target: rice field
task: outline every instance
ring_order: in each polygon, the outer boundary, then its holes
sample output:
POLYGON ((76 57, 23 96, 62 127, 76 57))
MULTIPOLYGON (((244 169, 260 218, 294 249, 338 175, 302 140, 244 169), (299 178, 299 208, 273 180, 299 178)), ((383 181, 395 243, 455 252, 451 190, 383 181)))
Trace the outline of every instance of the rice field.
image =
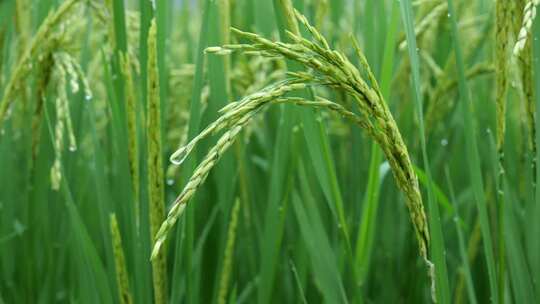
POLYGON ((540 297, 540 189, 536 185, 540 174, 537 126, 540 122, 540 22, 535 19, 540 0, 103 0, 0 0, 0 304, 21 303, 261 303, 536 303, 540 297))

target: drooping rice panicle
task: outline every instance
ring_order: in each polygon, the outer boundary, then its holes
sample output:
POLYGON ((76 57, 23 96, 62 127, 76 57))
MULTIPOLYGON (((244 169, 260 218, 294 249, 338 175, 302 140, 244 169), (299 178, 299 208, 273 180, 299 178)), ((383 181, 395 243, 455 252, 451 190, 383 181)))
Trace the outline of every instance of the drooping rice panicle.
POLYGON ((51 178, 51 188, 56 191, 59 190, 62 178, 62 169, 61 167, 64 138, 65 123, 66 113, 69 109, 66 108, 67 104, 66 85, 66 71, 62 65, 58 65, 56 69, 57 73, 56 77, 57 85, 57 98, 55 99, 56 121, 54 132, 54 143, 53 143, 55 158, 50 174, 51 178))
POLYGON ((15 94, 16 92, 23 84, 24 79, 29 71, 29 64, 36 56, 40 47, 48 38, 48 37, 56 26, 62 22, 65 17, 74 7, 81 0, 69 0, 62 3, 55 12, 49 14, 40 26, 37 32, 19 59, 10 75, 3 93, 0 103, 0 125, 3 124, 9 109, 14 100, 15 94))
MULTIPOLYGON (((77 93, 79 90, 79 83, 78 85, 79 78, 73 66, 71 61, 65 59, 64 54, 59 54, 56 58, 56 62, 63 65, 63 69, 66 71, 66 76, 70 78, 69 82, 72 93, 77 93)), ((69 151, 76 151, 77 146, 72 123, 71 114, 69 110, 68 100, 66 96, 64 106, 66 111, 65 115, 66 129, 68 135, 69 147, 69 151)))
MULTIPOLYGON (((407 150, 396 124, 381 94, 377 88, 377 82, 370 78, 371 86, 362 78, 359 70, 341 53, 329 48, 324 38, 315 28, 311 27, 305 18, 297 13, 296 18, 305 25, 314 38, 313 42, 289 32, 289 36, 293 43, 274 42, 254 34, 233 29, 234 33, 245 39, 251 41, 251 45, 242 44, 208 48, 205 52, 226 55, 231 51, 256 52, 265 57, 284 57, 299 63, 314 72, 293 74, 300 83, 330 87, 345 92, 352 97, 364 120, 366 126, 370 126, 370 134, 382 148, 389 162, 399 187, 404 192, 422 258, 428 261, 429 232, 418 184, 407 150)), ((186 204, 200 186, 217 160, 242 128, 251 118, 251 114, 244 114, 243 119, 235 120, 236 124, 228 129, 197 168, 195 172, 174 204, 156 239, 153 255, 157 254, 169 231, 183 211, 186 204)), ((222 110, 222 117, 244 112, 247 105, 253 105, 252 101, 269 92, 246 98, 243 102, 233 103, 222 110)), ((194 144, 190 143, 184 148, 179 149, 171 158, 179 164, 193 148, 194 144)), ((201 133, 204 137, 217 127, 212 126, 201 133)), ((286 15, 287 22, 292 24, 291 16, 286 15)), ((370 72, 366 62, 363 67, 370 72)), ((270 99, 276 99, 280 96, 271 96, 270 99)), ((196 143, 201 138, 197 138, 192 142, 196 143)), ((223 125, 223 120, 215 125, 223 125)))

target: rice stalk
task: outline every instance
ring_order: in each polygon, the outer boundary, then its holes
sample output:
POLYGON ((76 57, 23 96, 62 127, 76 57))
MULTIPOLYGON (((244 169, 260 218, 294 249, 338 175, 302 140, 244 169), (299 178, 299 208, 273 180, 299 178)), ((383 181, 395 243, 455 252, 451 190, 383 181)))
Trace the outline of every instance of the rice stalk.
POLYGON ((132 297, 129 288, 129 281, 126 264, 123 247, 122 246, 122 240, 116 216, 116 214, 112 213, 110 215, 110 229, 112 245, 115 263, 116 276, 116 280, 120 302, 122 304, 129 304, 133 303, 132 297))
MULTIPOLYGON (((222 44, 230 44, 230 33, 229 29, 231 25, 230 14, 231 16, 230 9, 231 11, 230 4, 230 0, 219 0, 219 12, 221 31, 220 35, 222 44)), ((226 93, 230 96, 231 91, 230 82, 230 75, 231 65, 229 56, 224 58, 223 57, 226 89, 226 93)))
POLYGON ((431 266, 427 253, 429 241, 429 235, 426 218, 419 189, 417 177, 413 170, 407 150, 396 124, 382 96, 377 83, 362 53, 357 49, 364 72, 369 76, 367 81, 361 76, 361 72, 341 53, 330 48, 326 40, 315 28, 310 25, 305 17, 295 11, 295 16, 286 15, 287 22, 294 28, 291 17, 294 17, 303 24, 312 35, 313 41, 288 33, 293 43, 274 42, 255 34, 233 29, 235 34, 251 42, 251 44, 224 45, 220 47, 207 48, 206 52, 226 55, 233 51, 238 51, 250 54, 254 53, 267 57, 283 57, 299 63, 312 71, 308 72, 289 73, 293 80, 254 94, 238 102, 232 103, 221 110, 223 114, 217 121, 204 130, 187 145, 181 148, 171 156, 171 161, 180 165, 198 141, 218 130, 228 128, 198 167, 174 203, 159 231, 154 245, 153 256, 156 256, 168 233, 185 208, 186 204, 204 181, 210 170, 242 129, 251 119, 262 103, 279 98, 288 91, 302 89, 308 84, 333 88, 348 94, 354 99, 356 107, 360 112, 363 127, 367 132, 381 147, 389 162, 398 185, 405 195, 418 244, 421 257, 431 266))
MULTIPOLYGON (((155 238, 161 222, 164 218, 164 181, 162 159, 161 126, 160 117, 160 105, 156 39, 157 34, 156 21, 152 19, 148 37, 148 88, 147 127, 148 157, 147 162, 150 223, 150 230, 152 241, 157 242, 155 238)), ((165 250, 155 256, 152 260, 152 270, 154 290, 154 297, 155 303, 161 304, 167 302, 167 284, 166 259, 165 250)))
POLYGON ((8 80, 0 103, 0 125, 4 122, 9 109, 14 100, 16 91, 23 87, 23 82, 31 67, 30 63, 36 56, 41 45, 47 41, 54 28, 62 22, 80 0, 67 0, 61 4, 55 12, 50 13, 41 25, 32 40, 19 59, 8 80))
POLYGON ((219 285, 218 300, 217 299, 218 304, 226 304, 227 302, 228 287, 232 270, 232 265, 234 256, 234 252, 237 226, 238 222, 238 215, 240 208, 240 201, 241 200, 237 199, 232 209, 231 214, 228 231, 227 234, 227 238, 223 260, 223 264, 221 276, 219 285))

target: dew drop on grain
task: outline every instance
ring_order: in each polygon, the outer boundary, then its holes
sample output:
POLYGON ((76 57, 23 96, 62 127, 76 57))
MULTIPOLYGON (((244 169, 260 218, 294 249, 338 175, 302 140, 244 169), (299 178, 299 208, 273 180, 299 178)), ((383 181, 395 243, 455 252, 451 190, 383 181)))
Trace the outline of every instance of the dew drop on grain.
POLYGON ((183 147, 181 148, 171 155, 170 160, 171 163, 175 165, 180 165, 184 162, 188 155, 190 149, 187 149, 187 147, 183 147))

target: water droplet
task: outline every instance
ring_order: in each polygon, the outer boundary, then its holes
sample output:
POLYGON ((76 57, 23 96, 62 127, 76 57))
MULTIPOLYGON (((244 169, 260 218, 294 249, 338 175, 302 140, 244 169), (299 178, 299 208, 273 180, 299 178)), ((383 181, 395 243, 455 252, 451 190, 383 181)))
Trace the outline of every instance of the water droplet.
POLYGON ((181 165, 185 160, 191 151, 192 147, 191 148, 190 144, 179 149, 171 155, 170 159, 171 160, 169 161, 175 165, 181 165))
POLYGON ((447 17, 450 18, 451 16, 450 12, 449 14, 448 12, 447 17))
POLYGON ((26 228, 23 224, 16 219, 15 220, 13 224, 13 226, 16 235, 22 235, 26 228))
POLYGON ((89 93, 88 92, 85 96, 85 100, 88 101, 89 101, 94 97, 89 93))
POLYGON ((441 140, 441 145, 443 146, 447 146, 448 145, 448 141, 446 138, 441 140))
POLYGON ((174 184, 174 180, 172 179, 167 179, 166 181, 167 185, 172 186, 174 184))
POLYGON ((70 152, 75 152, 77 150, 77 146, 75 145, 70 145, 68 149, 69 149, 70 152))

